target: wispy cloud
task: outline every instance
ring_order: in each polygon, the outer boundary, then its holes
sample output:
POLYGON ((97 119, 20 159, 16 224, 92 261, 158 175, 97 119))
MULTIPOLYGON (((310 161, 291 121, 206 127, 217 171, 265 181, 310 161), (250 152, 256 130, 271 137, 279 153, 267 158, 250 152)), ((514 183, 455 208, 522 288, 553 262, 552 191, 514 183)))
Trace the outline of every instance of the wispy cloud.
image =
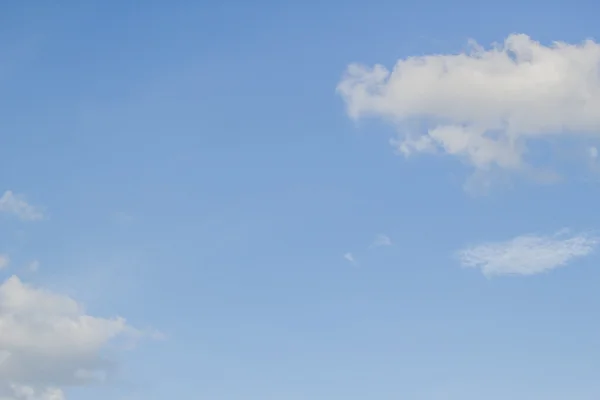
POLYGON ((40 262, 37 260, 32 260, 27 266, 27 270, 30 272, 36 272, 38 271, 40 266, 40 262))
POLYGON ((15 215, 22 220, 29 221, 41 220, 44 216, 42 210, 39 208, 29 204, 22 195, 17 195, 10 190, 6 190, 0 199, 0 212, 2 212, 15 215))
POLYGON ((532 234, 519 236, 506 241, 486 243, 466 248, 458 252, 458 256, 463 267, 479 268, 485 276, 506 275, 533 275, 567 265, 571 261, 576 258, 586 256, 593 252, 600 241, 598 237, 583 233, 575 235, 563 230, 551 235, 541 236, 532 234))
POLYGON ((0 254, 0 270, 4 269, 8 267, 10 263, 10 259, 8 255, 4 254, 0 254))
POLYGON ((391 246, 392 244, 390 237, 384 234, 378 234, 375 238, 371 245, 368 247, 372 248, 386 246, 391 246))
POLYGON ((348 252, 343 255, 343 258, 349 262, 354 265, 358 265, 358 262, 354 256, 351 252, 348 252))
POLYGON ((122 211, 118 211, 118 212, 113 213, 112 218, 114 222, 120 225, 127 225, 131 224, 134 220, 134 219, 133 215, 127 212, 122 211))

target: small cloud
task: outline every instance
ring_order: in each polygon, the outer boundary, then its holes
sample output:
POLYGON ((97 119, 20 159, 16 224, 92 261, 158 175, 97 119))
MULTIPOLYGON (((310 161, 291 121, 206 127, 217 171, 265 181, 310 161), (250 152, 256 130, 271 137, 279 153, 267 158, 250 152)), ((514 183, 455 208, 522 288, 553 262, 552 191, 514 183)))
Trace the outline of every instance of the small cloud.
POLYGON ((592 173, 597 174, 600 172, 600 164, 598 158, 598 151, 597 147, 591 146, 586 149, 587 150, 586 154, 589 167, 592 173))
POLYGON ((391 246, 392 242, 388 235, 382 234, 378 234, 380 235, 377 235, 370 247, 371 248, 386 246, 391 246))
POLYGON ((44 216, 42 210, 29 204, 22 195, 18 195, 9 190, 6 190, 0 199, 0 212, 12 214, 22 220, 29 221, 33 221, 43 219, 44 216))
POLYGON ((119 212, 115 212, 112 216, 113 221, 118 224, 123 225, 127 225, 131 224, 134 220, 134 219, 133 215, 126 212, 120 211, 119 212))
POLYGON ((568 230, 562 230, 552 235, 547 236, 531 235, 522 235, 507 241, 486 243, 466 248, 458 252, 459 260, 463 267, 478 268, 488 277, 496 275, 532 275, 548 271, 557 268, 565 266, 575 258, 587 256, 594 251, 599 242, 599 238, 585 234, 572 235, 568 230))
POLYGON ((75 378, 81 381, 88 382, 105 382, 107 378, 107 373, 103 370, 90 370, 81 368, 76 370, 74 374, 75 378))
POLYGON ((358 265, 358 261, 357 261, 352 253, 348 252, 344 254, 343 257, 345 259, 349 262, 354 265, 358 265))
POLYGON ((10 259, 8 255, 4 254, 0 254, 0 270, 4 269, 8 267, 10 263, 10 259))
POLYGON ((40 266, 40 262, 38 260, 34 260, 27 265, 27 270, 30 272, 36 272, 38 271, 40 266))

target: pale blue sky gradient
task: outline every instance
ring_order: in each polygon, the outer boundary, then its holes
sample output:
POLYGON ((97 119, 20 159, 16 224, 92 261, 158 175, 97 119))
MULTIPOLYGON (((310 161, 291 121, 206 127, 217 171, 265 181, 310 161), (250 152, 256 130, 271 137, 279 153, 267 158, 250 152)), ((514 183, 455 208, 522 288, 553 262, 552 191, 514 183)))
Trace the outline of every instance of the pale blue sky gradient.
POLYGON ((599 35, 599 5, 591 1, 508 1, 502 2, 276 2, 106 1, 64 2, 60 6, 37 0, 0 6, 0 189, 24 194, 29 202, 45 208, 46 220, 28 223, 9 217, 0 219, 1 251, 10 254, 11 266, 0 273, 68 294, 85 303, 91 315, 124 315, 132 325, 165 332, 165 341, 144 341, 133 351, 119 353, 120 379, 105 386, 68 390, 69 399, 360 400, 498 400, 502 399, 593 400, 600 397, 600 325, 595 317, 600 303, 598 257, 593 255, 567 267, 536 276, 487 279, 477 270, 461 268, 455 251, 474 243, 505 240, 526 233, 550 234, 566 227, 582 232, 600 228, 598 184, 574 178, 552 186, 520 181, 482 197, 469 196, 461 187, 470 170, 453 158, 421 156, 406 159, 395 154, 388 141, 395 134, 391 126, 372 120, 350 121, 335 88, 349 63, 393 65, 396 60, 413 55, 460 52, 470 37, 487 46, 517 31, 543 42, 558 40, 577 42, 599 35), (368 248, 379 233, 389 236, 394 245, 368 248), (35 274, 18 268, 39 259, 39 269, 35 274), (350 251, 360 264, 354 266, 342 257, 350 251))

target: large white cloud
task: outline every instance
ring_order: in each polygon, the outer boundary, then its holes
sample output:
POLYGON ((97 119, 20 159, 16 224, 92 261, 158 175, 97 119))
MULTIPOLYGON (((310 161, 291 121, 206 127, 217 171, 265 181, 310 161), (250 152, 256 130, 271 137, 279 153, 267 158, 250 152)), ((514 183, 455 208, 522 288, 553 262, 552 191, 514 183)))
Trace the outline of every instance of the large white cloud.
POLYGON ((103 351, 109 342, 120 337, 136 339, 141 333, 128 325, 124 319, 118 318, 107 319, 88 315, 80 304, 68 296, 55 293, 25 284, 16 276, 12 276, 0 286, 0 400, 64 400, 63 387, 84 385, 103 379, 110 373, 113 366, 111 360, 105 357, 103 351))
POLYGON ((480 172, 494 168, 531 173, 535 171, 526 158, 528 142, 562 135, 571 137, 600 136, 600 44, 588 40, 580 44, 555 43, 549 46, 542 45, 523 34, 514 34, 507 37, 503 43, 486 50, 472 41, 469 52, 460 54, 442 54, 400 59, 391 72, 381 65, 370 67, 352 64, 336 89, 346 102, 348 114, 354 119, 367 116, 380 117, 398 125, 400 138, 392 142, 398 150, 406 155, 416 152, 442 152, 462 158, 480 172))
POLYGON ((522 235, 506 241, 487 243, 469 247, 459 251, 458 255, 461 263, 464 267, 479 268, 485 276, 502 275, 533 275, 564 266, 574 259, 588 255, 594 250, 600 241, 597 237, 586 234, 573 235, 564 230, 553 235, 544 236, 536 235, 522 235))

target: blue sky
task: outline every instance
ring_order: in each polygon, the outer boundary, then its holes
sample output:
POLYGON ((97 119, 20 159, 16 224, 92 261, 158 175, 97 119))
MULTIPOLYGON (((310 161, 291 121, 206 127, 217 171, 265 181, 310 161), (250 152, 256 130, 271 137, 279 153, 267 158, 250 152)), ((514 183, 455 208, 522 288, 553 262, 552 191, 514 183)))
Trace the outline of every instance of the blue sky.
POLYGON ((0 400, 207 398, 223 400, 369 399, 464 400, 529 399, 592 400, 600 397, 600 326, 594 319, 599 301, 596 248, 600 218, 595 211, 600 191, 596 148, 600 129, 600 52, 595 42, 577 46, 598 35, 597 5, 590 1, 520 2, 343 2, 317 3, 149 1, 89 1, 55 5, 34 1, 0 7, 0 275, 0 400))

